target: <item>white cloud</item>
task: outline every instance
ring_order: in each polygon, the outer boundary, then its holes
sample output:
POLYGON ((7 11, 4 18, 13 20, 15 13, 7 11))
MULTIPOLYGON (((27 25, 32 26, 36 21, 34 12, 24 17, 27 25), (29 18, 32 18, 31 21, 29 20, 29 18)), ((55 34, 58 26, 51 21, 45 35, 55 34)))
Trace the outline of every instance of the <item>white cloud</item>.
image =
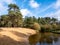
POLYGON ((59 20, 60 20, 60 10, 57 10, 56 12, 51 15, 59 20))
POLYGON ((58 10, 55 12, 46 14, 46 15, 43 16, 46 17, 51 17, 52 18, 53 17, 58 19, 59 21, 60 19, 60 10, 58 10))
POLYGON ((49 16, 52 17, 54 17, 58 19, 59 21, 60 19, 60 0, 56 0, 55 4, 53 5, 55 6, 52 6, 56 11, 52 13, 51 12, 49 16))
POLYGON ((27 9, 21 9, 21 13, 24 15, 27 15, 31 12, 27 9))
POLYGON ((9 8, 5 6, 1 3, 0 4, 0 15, 4 14, 7 10, 9 8))
POLYGON ((60 8, 60 0, 57 0, 55 3, 54 8, 56 9, 60 8))
POLYGON ((3 0, 1 1, 0 2, 3 3, 9 4, 12 3, 16 3, 15 0, 3 0))
POLYGON ((22 9, 20 10, 23 16, 23 17, 28 16, 32 16, 32 12, 27 9, 22 9))
POLYGON ((54 3, 50 4, 49 6, 46 6, 48 7, 41 10, 38 12, 36 13, 41 13, 46 11, 50 8, 53 7, 54 3))
POLYGON ((30 0, 29 5, 33 8, 38 8, 39 6, 39 5, 36 1, 32 0, 30 0))
POLYGON ((0 15, 5 14, 6 14, 8 7, 7 5, 11 3, 16 3, 15 0, 1 0, 0 3, 0 15), (5 4, 6 4, 6 5, 5 6, 5 4))
POLYGON ((58 19, 59 21, 60 19, 60 0, 55 0, 57 1, 46 8, 41 11, 40 13, 47 11, 47 9, 52 8, 53 8, 57 11, 49 13, 48 13, 45 15, 41 17, 53 17, 58 19))

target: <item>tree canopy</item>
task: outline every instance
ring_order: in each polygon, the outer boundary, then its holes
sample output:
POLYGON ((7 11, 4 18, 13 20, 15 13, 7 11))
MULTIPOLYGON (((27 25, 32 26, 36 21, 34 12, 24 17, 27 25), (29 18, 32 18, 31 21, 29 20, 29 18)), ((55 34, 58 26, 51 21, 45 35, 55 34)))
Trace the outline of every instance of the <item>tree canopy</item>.
POLYGON ((38 29, 45 30, 51 30, 55 29, 53 30, 60 29, 59 26, 60 28, 60 23, 57 19, 52 17, 53 18, 47 17, 42 17, 44 18, 40 17, 36 18, 35 16, 30 16, 32 17, 25 16, 23 19, 23 16, 20 11, 19 7, 15 4, 9 4, 8 7, 8 14, 4 15, 1 15, 0 18, 0 27, 22 27, 35 29, 38 30, 36 29, 40 30, 38 29))

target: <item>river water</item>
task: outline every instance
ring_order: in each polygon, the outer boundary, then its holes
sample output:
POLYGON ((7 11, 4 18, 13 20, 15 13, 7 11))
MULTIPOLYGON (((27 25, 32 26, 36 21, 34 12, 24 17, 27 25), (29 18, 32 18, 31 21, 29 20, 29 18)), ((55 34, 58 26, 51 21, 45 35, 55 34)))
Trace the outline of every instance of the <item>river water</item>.
POLYGON ((29 44, 32 45, 60 45, 60 34, 50 33, 45 33, 47 32, 43 33, 38 33, 29 37, 29 44))

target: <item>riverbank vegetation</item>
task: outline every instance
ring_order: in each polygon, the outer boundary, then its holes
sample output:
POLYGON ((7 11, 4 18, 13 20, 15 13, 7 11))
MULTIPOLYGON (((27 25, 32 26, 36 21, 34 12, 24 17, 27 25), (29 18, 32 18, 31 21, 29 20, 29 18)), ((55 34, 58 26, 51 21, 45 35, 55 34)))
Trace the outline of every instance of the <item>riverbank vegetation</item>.
POLYGON ((23 16, 20 11, 19 7, 15 4, 9 4, 8 7, 8 14, 1 15, 0 18, 0 27, 20 27, 29 28, 37 30, 44 32, 47 31, 51 32, 52 31, 56 31, 60 30, 60 23, 58 19, 51 17, 53 18, 47 17, 40 17, 36 18, 35 16, 30 17, 26 16, 23 18, 23 16))

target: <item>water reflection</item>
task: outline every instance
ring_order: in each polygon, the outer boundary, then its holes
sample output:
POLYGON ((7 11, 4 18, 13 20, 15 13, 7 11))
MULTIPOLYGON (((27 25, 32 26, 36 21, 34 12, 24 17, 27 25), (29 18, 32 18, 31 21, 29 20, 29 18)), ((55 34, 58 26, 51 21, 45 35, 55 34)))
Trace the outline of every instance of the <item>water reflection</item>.
MULTIPOLYGON (((55 43, 60 42, 59 38, 60 40, 60 34, 47 33, 39 33, 34 35, 33 35, 29 37, 29 39, 30 45, 58 45, 56 44, 55 43)), ((59 44, 60 44, 60 43, 59 43, 59 44)))

